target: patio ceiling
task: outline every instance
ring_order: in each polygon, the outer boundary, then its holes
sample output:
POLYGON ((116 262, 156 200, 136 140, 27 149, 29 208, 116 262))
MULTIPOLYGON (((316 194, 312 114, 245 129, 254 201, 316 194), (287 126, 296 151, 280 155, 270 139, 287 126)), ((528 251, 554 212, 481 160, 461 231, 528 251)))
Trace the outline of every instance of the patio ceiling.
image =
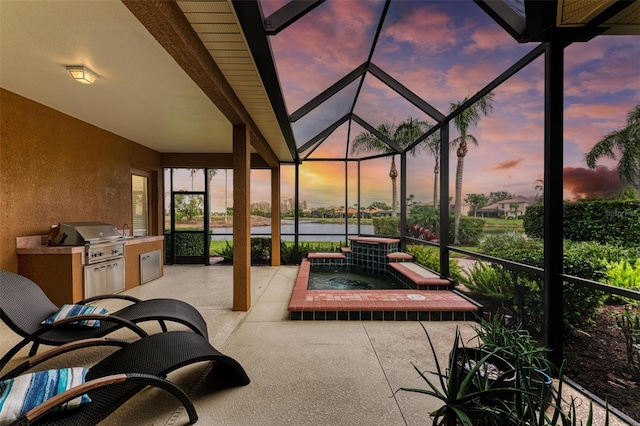
MULTIPOLYGON (((540 52, 537 42, 554 41, 567 45, 575 41, 586 41, 600 34, 640 34, 640 2, 635 1, 531 0, 478 0, 463 2, 396 0, 357 0, 346 2, 322 1, 234 0, 233 4, 267 90, 277 88, 269 93, 284 134, 292 133, 300 160, 324 159, 345 160, 371 158, 377 155, 354 152, 351 146, 357 134, 369 133, 388 144, 387 154, 402 152, 427 138, 445 118, 452 118, 451 105, 462 101, 435 82, 456 61, 470 63, 474 62, 474 51, 457 51, 455 57, 446 56, 436 49, 424 48, 421 58, 416 54, 400 55, 410 37, 418 37, 425 46, 442 35, 438 33, 452 28, 463 32, 469 20, 481 21, 495 34, 512 35, 514 47, 501 58, 505 72, 519 61, 529 61, 540 52), (380 124, 397 125, 410 118, 428 123, 412 144, 401 146, 378 131, 380 124), (452 22, 447 29, 438 22, 438 16, 446 13, 452 22), (431 78, 434 82, 422 84, 431 78)), ((499 76, 486 76, 468 69, 464 77, 469 97, 480 92, 499 76)))
MULTIPOLYGON (((162 153, 229 153, 233 152, 232 129, 234 124, 247 124, 252 134, 252 148, 272 165, 293 160, 294 152, 285 140, 229 2, 220 1, 140 2, 100 1, 85 2, 49 1, 4 1, 0 2, 1 32, 1 87, 162 153), (141 23, 147 18, 157 19, 163 12, 165 20, 161 22, 167 32, 193 28, 191 46, 182 45, 182 53, 198 52, 210 55, 207 61, 195 56, 188 57, 208 80, 189 74, 187 68, 141 23), (68 65, 85 65, 99 75, 98 81, 91 86, 74 83, 64 67, 68 65), (141 12, 128 3, 136 3, 145 9, 141 12)), ((174 37, 174 45, 185 40, 174 37)))

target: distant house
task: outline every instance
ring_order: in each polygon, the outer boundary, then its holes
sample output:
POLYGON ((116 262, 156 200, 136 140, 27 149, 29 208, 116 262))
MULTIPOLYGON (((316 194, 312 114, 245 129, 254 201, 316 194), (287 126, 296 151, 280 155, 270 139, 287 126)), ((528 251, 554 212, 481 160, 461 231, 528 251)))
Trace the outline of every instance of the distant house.
POLYGON ((477 210, 476 215, 479 217, 492 218, 490 217, 499 218, 516 219, 524 214, 527 208, 532 203, 528 200, 521 197, 514 198, 503 200, 481 208, 477 210))
POLYGON ((394 214, 392 210, 385 210, 376 208, 374 209, 367 209, 366 212, 367 216, 363 216, 366 217, 390 217, 394 214))
MULTIPOLYGON (((461 214, 462 216, 466 216, 469 214, 470 210, 470 205, 468 204, 462 204, 461 207, 461 214)), ((455 211, 455 204, 450 204, 449 209, 450 214, 453 214, 455 211)))

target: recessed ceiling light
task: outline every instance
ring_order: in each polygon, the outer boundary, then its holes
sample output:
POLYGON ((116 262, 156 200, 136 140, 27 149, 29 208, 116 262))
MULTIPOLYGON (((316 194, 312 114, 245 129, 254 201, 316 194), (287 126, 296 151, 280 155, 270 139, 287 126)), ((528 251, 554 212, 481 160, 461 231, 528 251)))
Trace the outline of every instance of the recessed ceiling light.
POLYGON ((90 84, 94 83, 97 79, 97 75, 91 70, 84 66, 67 66, 66 68, 73 78, 80 83, 85 84, 90 84))

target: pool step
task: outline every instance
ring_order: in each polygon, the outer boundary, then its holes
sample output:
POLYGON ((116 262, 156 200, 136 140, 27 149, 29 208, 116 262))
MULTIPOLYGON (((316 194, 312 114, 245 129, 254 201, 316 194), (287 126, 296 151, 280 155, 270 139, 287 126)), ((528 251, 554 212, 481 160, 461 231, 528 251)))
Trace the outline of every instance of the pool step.
POLYGON ((388 265, 388 273, 396 280, 403 283, 408 286, 414 288, 427 288, 431 290, 449 290, 453 288, 453 283, 447 279, 443 279, 436 273, 413 262, 390 262, 388 265))
POLYGON ((317 266, 325 268, 344 268, 348 267, 350 263, 348 258, 345 254, 341 253, 333 252, 310 252, 307 256, 312 266, 317 266))

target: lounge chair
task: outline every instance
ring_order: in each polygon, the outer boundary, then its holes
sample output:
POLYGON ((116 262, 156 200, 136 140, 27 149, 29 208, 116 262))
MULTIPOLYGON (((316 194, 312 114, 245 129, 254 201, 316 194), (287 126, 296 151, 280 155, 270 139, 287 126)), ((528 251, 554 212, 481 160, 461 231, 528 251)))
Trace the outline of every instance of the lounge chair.
POLYGON ((89 303, 107 299, 119 299, 132 303, 116 312, 101 314, 95 313, 57 320, 51 325, 42 325, 43 321, 57 314, 63 308, 54 305, 37 284, 26 277, 0 269, 0 318, 15 332, 24 339, 7 352, 0 361, 0 372, 18 351, 31 342, 34 342, 28 356, 34 356, 40 344, 55 346, 78 340, 105 336, 119 329, 127 328, 141 337, 149 335, 137 324, 149 321, 159 321, 162 331, 167 331, 165 321, 175 322, 186 326, 201 336, 208 338, 207 325, 200 313, 191 305, 182 301, 173 299, 159 299, 141 300, 130 296, 115 294, 93 297, 77 303, 76 305, 85 305, 89 303), (99 319, 99 323, 92 327, 83 327, 73 326, 79 321, 91 321, 99 319))
POLYGON ((198 417, 195 409, 188 396, 177 386, 166 379, 168 374, 182 367, 204 361, 213 361, 211 370, 206 379, 215 381, 215 389, 221 389, 249 384, 250 380, 242 366, 234 359, 219 352, 202 336, 188 331, 168 331, 139 339, 131 343, 105 338, 73 342, 50 350, 29 359, 0 378, 0 381, 17 377, 46 361, 62 354, 67 354, 71 351, 89 346, 108 345, 123 346, 87 370, 84 383, 46 401, 19 417, 13 424, 60 425, 94 425, 106 418, 125 402, 147 386, 155 386, 171 392, 184 405, 192 425, 198 417), (71 410, 53 412, 54 408, 84 393, 91 401, 71 410))

